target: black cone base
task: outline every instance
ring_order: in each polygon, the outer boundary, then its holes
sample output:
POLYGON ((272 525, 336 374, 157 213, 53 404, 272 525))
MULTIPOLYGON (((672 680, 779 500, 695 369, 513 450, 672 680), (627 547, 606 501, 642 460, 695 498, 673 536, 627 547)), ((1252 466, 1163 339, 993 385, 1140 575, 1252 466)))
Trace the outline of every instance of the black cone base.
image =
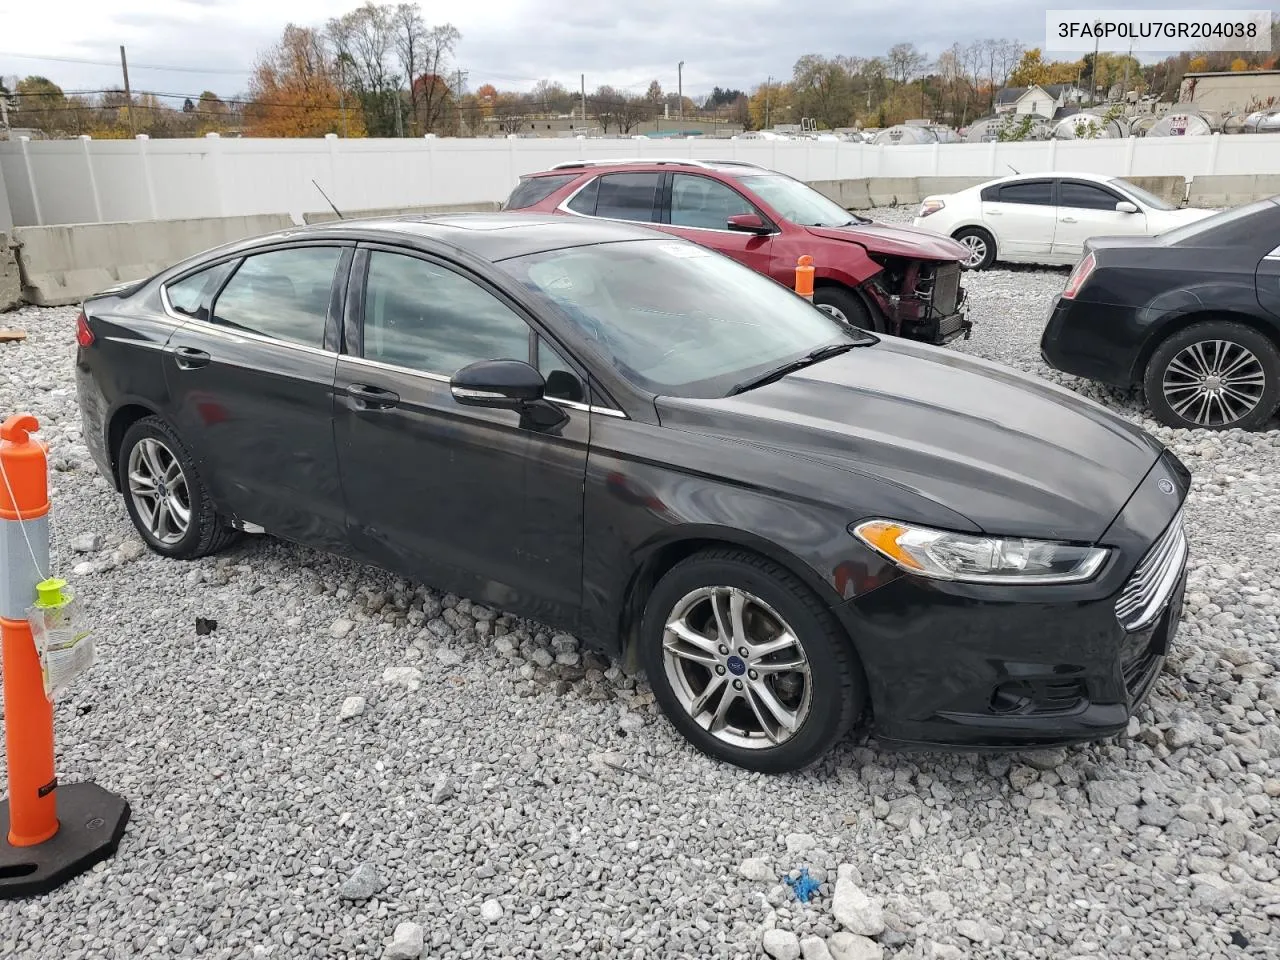
POLYGON ((0 803, 0 899, 35 896, 45 894, 112 855, 116 850, 130 815, 130 808, 126 800, 92 783, 75 783, 59 786, 56 792, 59 830, 52 838, 36 846, 16 847, 7 842, 10 818, 8 799, 0 803))

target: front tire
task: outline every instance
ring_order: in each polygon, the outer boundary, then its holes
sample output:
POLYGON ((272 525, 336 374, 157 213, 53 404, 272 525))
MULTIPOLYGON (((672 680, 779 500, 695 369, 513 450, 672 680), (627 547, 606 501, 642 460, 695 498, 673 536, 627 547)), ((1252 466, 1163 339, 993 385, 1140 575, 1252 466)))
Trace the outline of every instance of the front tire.
POLYGON ((856 293, 840 287, 830 286, 821 286, 814 290, 813 304, 845 324, 870 332, 877 332, 877 327, 867 306, 856 293))
POLYGON ((1280 404, 1280 352, 1269 338, 1246 325, 1229 321, 1199 322, 1167 338, 1156 350, 1145 368, 1144 387, 1148 404, 1157 420, 1169 426, 1186 429, 1258 429, 1267 423, 1280 404))
POLYGON ((236 539, 237 534, 217 512, 192 458, 175 430, 159 416, 148 416, 132 424, 122 439, 118 459, 119 482, 130 518, 145 543, 156 553, 175 559, 196 559, 219 551, 236 539))
POLYGON ((809 588, 777 563, 741 549, 724 548, 699 552, 676 565, 658 582, 649 598, 642 621, 640 657, 657 700, 669 720, 697 748, 708 755, 749 770, 770 773, 790 772, 813 764, 847 733, 866 703, 864 683, 850 641, 833 614, 809 588))
POLYGON ((965 246, 969 253, 968 257, 960 262, 964 270, 983 270, 989 268, 995 261, 997 249, 995 239, 987 230, 976 227, 967 227, 954 232, 953 238, 965 246))

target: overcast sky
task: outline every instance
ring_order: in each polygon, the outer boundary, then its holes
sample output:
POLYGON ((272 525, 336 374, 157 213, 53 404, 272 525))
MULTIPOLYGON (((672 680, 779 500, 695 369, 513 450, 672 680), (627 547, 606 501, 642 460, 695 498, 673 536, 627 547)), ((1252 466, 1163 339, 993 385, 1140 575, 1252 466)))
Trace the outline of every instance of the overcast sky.
MULTIPOLYGON (((582 72, 589 90, 606 83, 640 94, 655 77, 666 90, 676 90, 677 62, 684 60, 684 90, 691 95, 705 94, 715 85, 748 89, 769 76, 786 79, 796 59, 805 52, 876 56, 897 42, 912 42, 933 56, 950 45, 990 37, 1019 39, 1035 47, 1044 41, 1045 11, 1090 6, 1060 2, 1040 4, 1017 0, 806 0, 597 0, 593 11, 590 0, 485 0, 477 3, 421 4, 427 23, 450 20, 463 34, 456 57, 471 89, 487 82, 504 89, 527 89, 539 79, 550 77, 576 90, 582 72)), ((126 44, 134 89, 194 95, 207 88, 226 96, 245 91, 255 53, 275 41, 288 21, 315 26, 358 5, 354 0, 0 0, 0 75, 44 74, 67 90, 96 90, 119 84, 118 45, 126 44)), ((1124 0, 1124 8, 1170 9, 1177 6, 1239 10, 1251 6, 1235 0, 1194 0, 1184 6, 1147 0, 1124 0)), ((1092 7, 1120 6, 1099 1, 1092 7)))

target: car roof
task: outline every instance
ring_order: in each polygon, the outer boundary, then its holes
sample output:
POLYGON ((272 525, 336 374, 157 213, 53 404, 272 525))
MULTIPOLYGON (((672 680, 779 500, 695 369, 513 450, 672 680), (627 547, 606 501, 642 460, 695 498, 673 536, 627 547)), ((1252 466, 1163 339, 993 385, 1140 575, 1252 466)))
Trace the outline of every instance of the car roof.
POLYGON ((735 175, 765 174, 775 172, 752 162, 730 159, 652 158, 609 159, 565 161, 544 170, 524 175, 528 177, 560 176, 568 174, 580 174, 599 170, 628 171, 649 169, 684 168, 706 170, 735 175))
POLYGON ((1042 172, 1010 175, 986 181, 972 189, 980 189, 998 184, 1018 182, 1030 180, 1057 179, 1068 179, 1083 180, 1100 183, 1104 183, 1123 178, 1112 175, 1104 175, 1071 171, 1048 171, 1042 172))
POLYGON ((558 249, 632 240, 659 239, 681 242, 679 238, 657 231, 625 223, 519 212, 455 213, 437 215, 415 215, 339 220, 289 229, 243 242, 244 249, 286 240, 323 238, 389 242, 425 247, 442 244, 491 262, 558 249))

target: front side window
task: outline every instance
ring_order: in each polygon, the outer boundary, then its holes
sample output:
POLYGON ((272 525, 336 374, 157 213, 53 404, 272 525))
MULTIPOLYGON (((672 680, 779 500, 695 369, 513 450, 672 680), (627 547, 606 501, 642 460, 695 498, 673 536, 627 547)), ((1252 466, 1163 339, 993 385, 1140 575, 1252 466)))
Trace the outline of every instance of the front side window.
POLYGON ((537 368, 546 381, 545 395, 550 398, 581 402, 586 402, 586 393, 581 380, 573 369, 545 338, 539 337, 537 349, 537 368))
POLYGON ((246 257, 219 295, 214 307, 214 323, 266 336, 283 341, 322 349, 334 275, 342 252, 339 246, 308 246, 274 251, 246 257))
POLYGON ((734 190, 721 182, 703 176, 675 173, 672 184, 670 221, 673 226, 726 230, 728 218, 739 215, 756 213, 753 206, 734 190))
POLYGON ((364 312, 364 358, 448 377, 475 361, 498 359, 528 360, 530 329, 524 320, 494 295, 470 279, 437 264, 411 256, 374 250, 370 253, 364 312))
POLYGON ((1000 186, 998 197, 999 202, 1035 205, 1054 205, 1051 181, 1032 181, 1034 182, 1011 183, 1000 186))
POLYGON ((868 221, 846 210, 806 184, 781 174, 767 173, 743 175, 739 179, 745 189, 753 193, 785 219, 795 224, 806 226, 842 226, 868 221))
POLYGON ((669 239, 617 242, 545 252, 506 260, 499 264, 536 295, 548 300, 604 361, 641 389, 657 394, 704 398, 725 396, 743 380, 831 344, 874 344, 876 339, 841 324, 780 284, 735 261, 693 243, 669 239))
POLYGON ((1109 191, 1088 183, 1073 181, 1062 181, 1059 186, 1059 206, 1083 209, 1114 211, 1121 198, 1109 191))

